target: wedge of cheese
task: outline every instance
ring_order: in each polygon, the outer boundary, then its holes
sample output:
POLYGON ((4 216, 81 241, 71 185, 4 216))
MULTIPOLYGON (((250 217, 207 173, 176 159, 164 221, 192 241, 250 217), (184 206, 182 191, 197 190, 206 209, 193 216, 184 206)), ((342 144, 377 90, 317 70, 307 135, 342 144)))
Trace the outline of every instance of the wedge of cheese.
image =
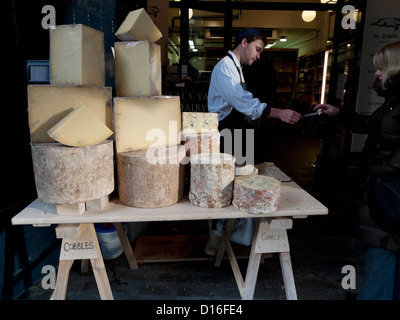
POLYGON ((56 142, 50 137, 47 132, 71 112, 78 106, 83 105, 87 108, 103 123, 112 131, 112 92, 111 87, 64 86, 38 85, 28 85, 28 114, 31 138, 31 142, 38 143, 56 142))
POLYGON ((64 118, 52 128, 48 132, 49 136, 53 139, 65 145, 78 147, 79 146, 83 147, 88 146, 95 145, 105 140, 111 136, 113 132, 102 122, 87 108, 84 106, 79 106, 72 111, 69 115, 64 118))
POLYGON ((154 42, 160 39, 162 35, 160 31, 147 13, 144 8, 142 8, 129 12, 129 13, 115 34, 117 38, 123 41, 140 40, 147 40, 151 42, 154 42))
POLYGON ((55 85, 95 86, 104 86, 105 80, 104 33, 84 25, 79 24, 77 25, 62 25, 58 26, 54 29, 50 29, 50 84, 55 85))
POLYGON ((131 42, 115 42, 115 78, 116 94, 121 97, 134 96, 158 96, 162 94, 161 79, 161 51, 160 46, 147 41, 135 41, 131 42))
POLYGON ((150 96, 146 97, 115 97, 113 110, 114 116, 114 128, 116 147, 117 153, 139 150, 151 147, 176 145, 180 144, 181 114, 180 100, 179 96, 150 96))

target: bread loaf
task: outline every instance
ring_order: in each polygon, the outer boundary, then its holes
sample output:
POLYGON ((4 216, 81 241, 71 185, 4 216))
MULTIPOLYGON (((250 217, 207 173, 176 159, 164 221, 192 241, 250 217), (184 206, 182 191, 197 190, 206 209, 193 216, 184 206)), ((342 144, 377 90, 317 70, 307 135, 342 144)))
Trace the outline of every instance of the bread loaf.
POLYGON ((267 213, 275 211, 277 208, 280 200, 281 182, 275 178, 259 175, 245 175, 234 178, 234 182, 233 199, 232 203, 238 210, 254 213, 267 213))
POLYGON ((235 158, 229 154, 219 153, 202 153, 190 157, 191 170, 190 185, 189 199, 192 204, 200 207, 213 208, 218 208, 230 205, 232 198, 233 183, 235 168, 235 158))

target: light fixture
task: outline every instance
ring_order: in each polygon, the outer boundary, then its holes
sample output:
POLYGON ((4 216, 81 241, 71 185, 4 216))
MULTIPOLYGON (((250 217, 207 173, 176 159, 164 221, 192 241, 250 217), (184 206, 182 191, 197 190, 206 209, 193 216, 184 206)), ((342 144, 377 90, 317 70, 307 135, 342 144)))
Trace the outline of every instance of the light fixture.
POLYGON ((195 48, 194 44, 194 41, 192 40, 187 41, 189 42, 189 45, 192 51, 196 52, 199 51, 195 48))
POLYGON ((269 49, 270 48, 276 44, 276 42, 272 42, 274 43, 268 44, 265 46, 265 49, 269 49))
POLYGON ((325 92, 327 76, 327 71, 329 59, 329 51, 327 50, 324 55, 324 56, 323 75, 321 93, 320 103, 323 104, 325 100, 325 92))
POLYGON ((324 3, 328 3, 332 4, 337 2, 337 0, 321 0, 321 3, 326 4, 324 3))
POLYGON ((281 42, 286 42, 287 40, 286 36, 281 36, 280 39, 281 42))
MULTIPOLYGON (((189 21, 193 16, 193 9, 189 8, 189 14, 188 12, 189 21)), ((179 17, 181 14, 181 10, 179 10, 179 17)), ((176 2, 180 2, 180 0, 175 0, 176 2)))
POLYGON ((316 11, 304 10, 302 13, 302 19, 306 22, 311 22, 315 19, 316 15, 316 11))

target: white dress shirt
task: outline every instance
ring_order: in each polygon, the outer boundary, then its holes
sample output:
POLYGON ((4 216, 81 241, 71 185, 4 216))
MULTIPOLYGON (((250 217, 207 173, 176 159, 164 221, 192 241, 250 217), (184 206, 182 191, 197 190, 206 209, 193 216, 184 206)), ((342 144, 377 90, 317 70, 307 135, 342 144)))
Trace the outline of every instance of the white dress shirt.
POLYGON ((267 105, 266 103, 262 103, 259 99, 253 97, 251 93, 243 88, 241 84, 243 78, 242 68, 235 54, 234 55, 230 50, 229 53, 233 58, 234 62, 230 57, 226 56, 220 60, 214 68, 212 72, 208 95, 208 111, 218 113, 218 120, 220 121, 230 114, 233 108, 252 119, 253 120, 260 118, 267 105), (238 71, 237 65, 239 67, 240 75, 238 71))

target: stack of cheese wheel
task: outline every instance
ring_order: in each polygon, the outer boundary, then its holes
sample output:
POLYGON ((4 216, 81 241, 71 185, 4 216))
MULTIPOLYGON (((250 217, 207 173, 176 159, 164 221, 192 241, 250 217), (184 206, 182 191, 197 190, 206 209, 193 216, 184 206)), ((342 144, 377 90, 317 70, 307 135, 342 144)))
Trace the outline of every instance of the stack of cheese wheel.
POLYGON ((191 169, 190 186, 189 199, 192 204, 200 207, 213 208, 218 208, 230 205, 232 200, 233 181, 234 177, 235 163, 235 157, 228 154, 220 153, 202 153, 190 157, 191 169))
POLYGON ((239 210, 252 213, 267 213, 276 211, 280 200, 281 186, 281 182, 274 178, 261 175, 243 175, 235 178, 234 182, 233 199, 232 204, 239 210))
MULTIPOLYGON (((50 85, 28 85, 28 113, 31 141, 31 148, 35 181, 38 197, 43 202, 59 205, 74 205, 105 198, 114 190, 114 158, 113 141, 107 140, 112 134, 112 110, 111 105, 112 87, 105 87, 104 33, 84 25, 60 25, 50 31, 50 85)), ((84 212, 79 210, 71 214, 84 212)))
POLYGON ((180 201, 183 195, 184 187, 184 166, 181 162, 185 154, 184 146, 170 146, 168 147, 151 148, 128 152, 117 153, 118 188, 121 203, 131 206, 145 208, 153 208, 169 206, 180 201))

